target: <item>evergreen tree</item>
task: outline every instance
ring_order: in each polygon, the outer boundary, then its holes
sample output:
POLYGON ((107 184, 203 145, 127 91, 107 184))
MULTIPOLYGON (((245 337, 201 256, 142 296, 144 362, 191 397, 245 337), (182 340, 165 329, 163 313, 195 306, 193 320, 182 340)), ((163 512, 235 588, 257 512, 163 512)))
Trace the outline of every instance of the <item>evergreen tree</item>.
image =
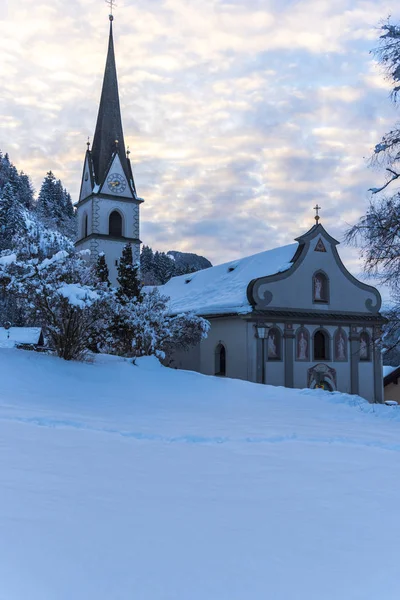
POLYGON ((100 283, 103 283, 110 287, 109 275, 109 271, 108 267, 106 263, 105 256, 104 252, 101 252, 98 257, 95 268, 97 278, 100 283))
POLYGON ((61 180, 57 180, 53 173, 49 171, 44 180, 41 187, 36 208, 39 218, 48 226, 57 230, 66 235, 73 236, 75 227, 75 216, 72 201, 70 195, 63 186, 61 180))
POLYGON ((141 270, 142 276, 152 271, 154 267, 154 257, 153 250, 148 246, 144 245, 142 249, 140 260, 141 270))
POLYGON ((159 252, 157 251, 154 255, 154 274, 159 284, 163 285, 174 275, 175 265, 174 261, 166 254, 163 252, 159 252))
POLYGON ((6 183, 0 195, 0 231, 1 235, 0 244, 0 249, 11 248, 13 237, 19 234, 23 234, 26 230, 26 225, 22 213, 22 208, 17 199, 14 191, 10 183, 6 183))
POLYGON ((122 303, 135 298, 140 302, 142 298, 141 291, 141 285, 139 277, 139 265, 133 263, 132 245, 128 243, 124 247, 118 267, 118 275, 117 279, 119 286, 117 293, 117 297, 122 303))

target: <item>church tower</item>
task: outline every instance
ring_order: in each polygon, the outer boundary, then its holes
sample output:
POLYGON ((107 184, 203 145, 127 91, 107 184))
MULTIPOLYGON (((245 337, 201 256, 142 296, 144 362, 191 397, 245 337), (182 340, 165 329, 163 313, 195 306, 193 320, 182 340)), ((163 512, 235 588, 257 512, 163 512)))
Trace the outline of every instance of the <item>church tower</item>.
POLYGON ((102 251, 106 259, 112 285, 117 285, 117 267, 124 246, 129 242, 132 246, 134 260, 139 261, 140 255, 139 223, 139 208, 143 200, 137 196, 129 155, 125 148, 120 107, 113 37, 113 16, 110 14, 110 24, 109 43, 101 97, 93 143, 91 150, 89 142, 85 158, 79 200, 77 204, 78 238, 76 244, 77 250, 90 249, 93 262, 102 251))

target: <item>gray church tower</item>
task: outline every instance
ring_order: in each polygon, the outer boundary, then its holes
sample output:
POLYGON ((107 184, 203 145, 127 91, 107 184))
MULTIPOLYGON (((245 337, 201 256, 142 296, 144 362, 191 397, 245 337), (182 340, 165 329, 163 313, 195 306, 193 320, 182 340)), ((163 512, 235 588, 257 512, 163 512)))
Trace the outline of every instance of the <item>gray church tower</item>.
POLYGON ((110 14, 110 24, 109 45, 97 122, 92 147, 89 143, 85 158, 79 201, 77 205, 78 229, 78 239, 76 243, 77 250, 90 249, 92 261, 97 259, 99 253, 104 252, 109 270, 111 283, 116 286, 117 268, 123 248, 127 243, 131 243, 134 257, 139 262, 140 252, 139 225, 139 208, 143 200, 137 196, 129 155, 126 151, 123 132, 119 98, 117 74, 115 60, 113 36, 113 16, 110 14))

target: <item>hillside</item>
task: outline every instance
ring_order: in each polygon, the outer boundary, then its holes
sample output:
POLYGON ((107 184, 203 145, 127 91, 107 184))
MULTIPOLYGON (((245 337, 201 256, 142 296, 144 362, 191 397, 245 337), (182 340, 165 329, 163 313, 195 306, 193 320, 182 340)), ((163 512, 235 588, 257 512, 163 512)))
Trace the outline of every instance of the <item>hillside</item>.
POLYGON ((162 368, 154 359, 141 359, 137 367, 122 359, 99 356, 95 364, 68 363, 51 357, 21 351, 0 349, 0 583, 0 597, 6 600, 270 600, 393 600, 399 597, 400 585, 397 573, 397 555, 400 526, 398 507, 400 472, 400 424, 397 408, 371 407, 358 398, 318 391, 287 390, 162 368))

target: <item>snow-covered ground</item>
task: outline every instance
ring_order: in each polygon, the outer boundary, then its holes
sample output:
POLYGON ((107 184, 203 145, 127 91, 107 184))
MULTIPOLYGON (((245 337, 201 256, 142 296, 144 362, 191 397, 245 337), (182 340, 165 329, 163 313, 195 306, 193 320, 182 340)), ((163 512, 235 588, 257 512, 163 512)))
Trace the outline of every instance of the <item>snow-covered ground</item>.
POLYGON ((65 363, 58 359, 23 351, 0 349, 0 600, 224 600, 397 600, 400 596, 398 565, 400 528, 400 407, 373 407, 346 396, 319 391, 293 391, 166 369, 145 358, 136 367, 123 360, 102 357, 94 364, 65 363))

